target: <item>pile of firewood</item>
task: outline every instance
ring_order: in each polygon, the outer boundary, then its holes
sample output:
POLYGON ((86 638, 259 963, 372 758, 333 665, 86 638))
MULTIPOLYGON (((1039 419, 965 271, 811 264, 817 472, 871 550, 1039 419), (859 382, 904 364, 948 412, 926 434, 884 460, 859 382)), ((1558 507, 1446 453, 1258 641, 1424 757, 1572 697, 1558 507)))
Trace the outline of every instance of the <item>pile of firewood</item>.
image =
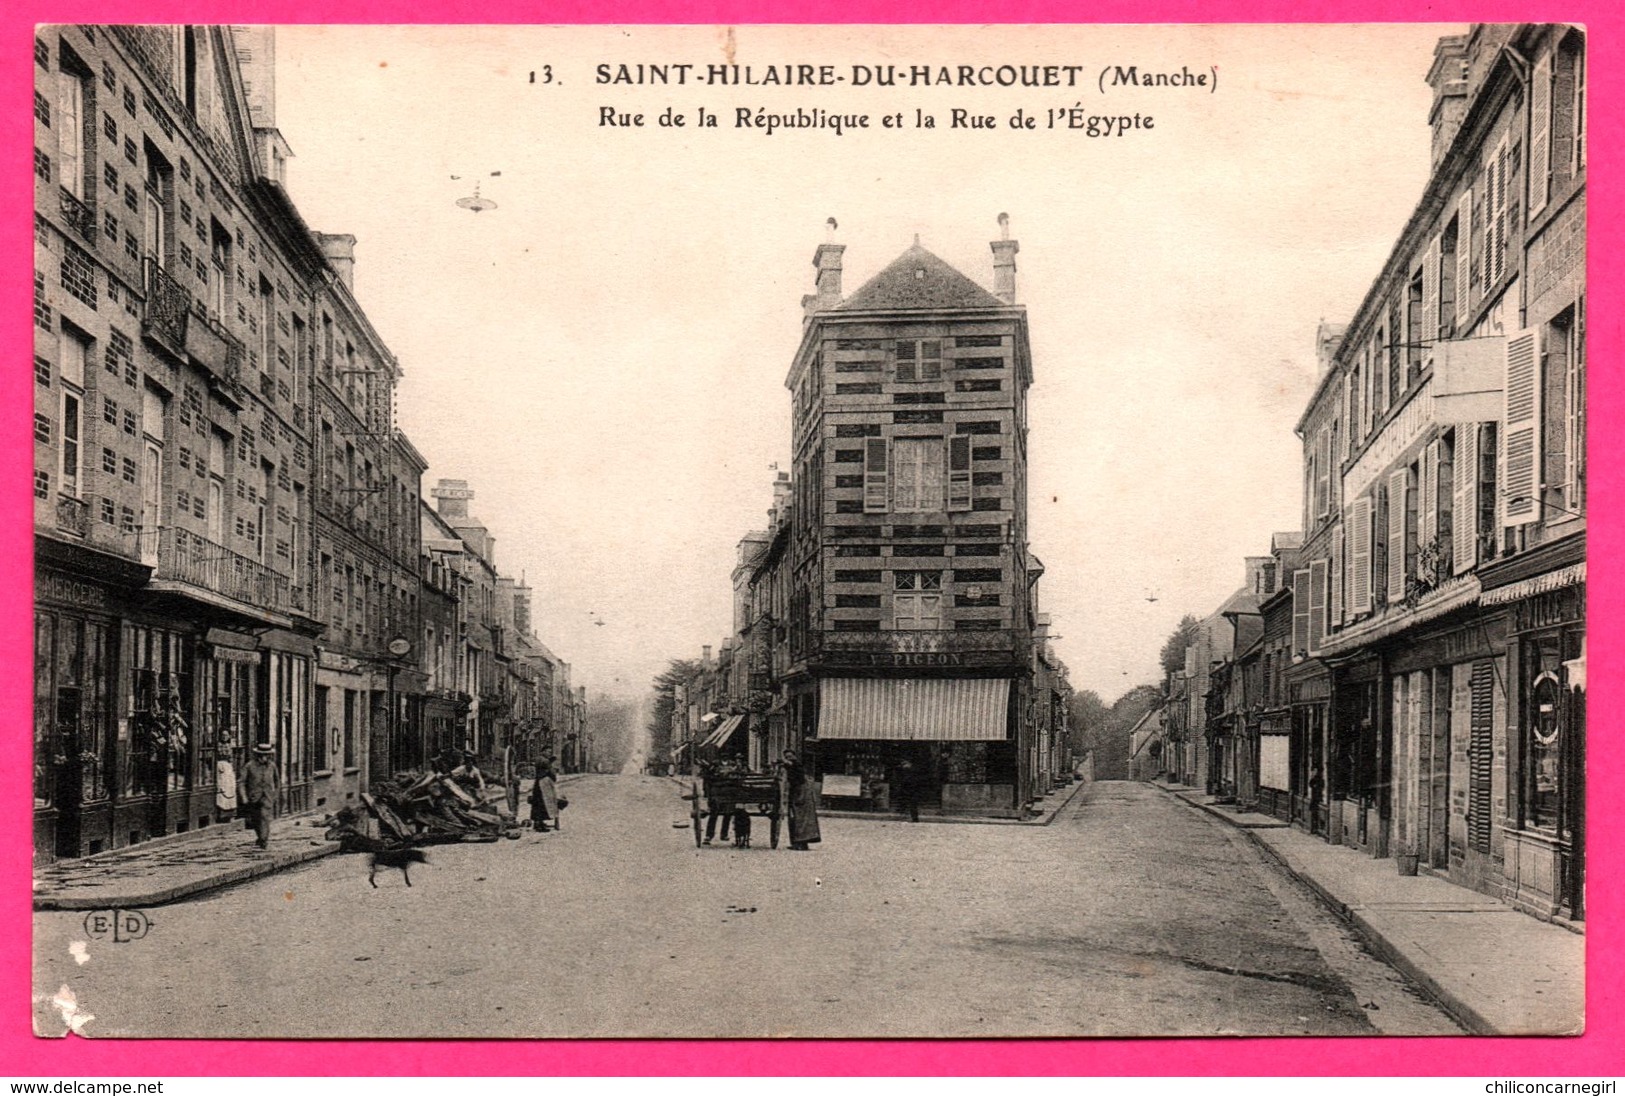
POLYGON ((405 774, 390 785, 375 786, 372 793, 362 793, 360 808, 349 807, 328 819, 327 837, 342 842, 347 851, 375 851, 379 847, 409 847, 458 842, 486 842, 518 837, 519 827, 509 808, 503 789, 488 785, 481 795, 450 777, 432 772, 423 774, 405 774))

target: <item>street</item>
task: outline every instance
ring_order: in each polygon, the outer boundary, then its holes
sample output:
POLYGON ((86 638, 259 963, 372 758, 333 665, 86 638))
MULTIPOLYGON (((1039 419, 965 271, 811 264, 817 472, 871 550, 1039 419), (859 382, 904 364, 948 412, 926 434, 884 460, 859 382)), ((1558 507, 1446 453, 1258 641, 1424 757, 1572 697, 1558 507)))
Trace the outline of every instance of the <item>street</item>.
POLYGON ((152 928, 143 940, 85 944, 82 913, 36 913, 36 1022, 43 1033, 61 1027, 48 998, 66 985, 93 1019, 84 1034, 213 1037, 854 1037, 1456 1033, 1456 1026, 1371 955, 1291 877, 1265 862, 1243 835, 1145 784, 1108 782, 1088 787, 1047 827, 825 819, 823 844, 808 853, 769 849, 762 821, 752 850, 694 847, 678 785, 664 778, 595 776, 568 783, 564 831, 508 841, 433 847, 407 887, 399 871, 381 867, 373 889, 365 856, 337 856, 210 896, 149 911, 152 928))

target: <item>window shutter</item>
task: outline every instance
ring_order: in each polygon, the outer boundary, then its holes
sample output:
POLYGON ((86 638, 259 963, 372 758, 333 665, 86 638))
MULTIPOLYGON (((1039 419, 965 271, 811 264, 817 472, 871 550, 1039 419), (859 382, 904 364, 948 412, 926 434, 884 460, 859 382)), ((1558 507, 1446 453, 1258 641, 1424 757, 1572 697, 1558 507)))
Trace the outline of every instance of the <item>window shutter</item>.
POLYGON ((1470 295, 1470 270, 1472 251, 1471 218, 1472 204, 1472 194, 1470 189, 1462 194, 1457 205, 1457 260, 1455 286, 1455 314, 1456 336, 1460 338, 1466 335, 1464 328, 1469 311, 1470 295))
POLYGON ((1440 239, 1436 234, 1430 241, 1423 263, 1422 276, 1423 285, 1422 320, 1420 328, 1420 340, 1424 345, 1421 351, 1424 360, 1432 356, 1432 344, 1437 340, 1440 328, 1440 277, 1439 270, 1441 246, 1440 239))
POLYGON ((942 374, 942 340, 938 339, 920 340, 920 349, 918 363, 918 374, 920 380, 933 380, 940 379, 942 374))
POLYGON ((1406 494, 1408 483, 1408 472, 1402 468, 1389 475, 1387 596, 1390 606, 1404 600, 1406 592, 1405 558, 1406 554, 1406 494))
POLYGON ((948 511, 969 511, 972 507, 971 436, 965 435, 948 438, 948 461, 949 475, 947 505, 948 511))
POLYGON ((1569 350, 1565 386, 1568 413, 1565 426, 1565 507, 1577 510, 1585 505, 1581 481, 1585 470, 1583 449, 1586 443, 1585 425, 1586 421, 1585 406, 1586 393, 1584 297, 1576 303, 1575 320, 1569 338, 1569 350))
POLYGON ((1522 525, 1540 520, 1541 512, 1539 498, 1540 436, 1539 331, 1531 329, 1517 332, 1508 338, 1506 347, 1505 430, 1501 502, 1504 525, 1522 525))
POLYGON ((1424 451, 1420 475, 1420 493, 1418 509, 1418 540, 1420 546, 1425 546, 1434 540, 1437 535, 1437 485, 1440 443, 1436 440, 1427 445, 1424 451))
POLYGON ((1331 450, 1329 426, 1320 432, 1317 455, 1316 508, 1315 516, 1319 518, 1327 515, 1329 509, 1331 450))
POLYGON ((912 340, 899 340, 895 347, 895 372, 896 380, 911 382, 918 379, 916 358, 917 350, 917 343, 912 340))
POLYGON ((882 513, 887 511, 889 498, 888 455, 888 440, 883 438, 868 438, 865 442, 864 487, 864 512, 869 513, 882 513))
POLYGON ((1505 272, 1508 230, 1507 219, 1508 197, 1508 177, 1509 155, 1507 141, 1504 137, 1497 147, 1495 155, 1496 165, 1493 216, 1494 227, 1493 284, 1501 279, 1505 272))
POLYGON ((1370 613, 1372 606, 1372 505, 1370 497, 1363 497, 1356 500, 1350 508, 1346 527, 1348 534, 1347 546, 1350 563, 1350 575, 1348 593, 1350 614, 1370 613))
POLYGON ((1293 577, 1293 656, 1301 656, 1307 654, 1309 641, 1310 600, 1310 570, 1295 570, 1293 577))
POLYGON ((1528 166, 1529 187, 1528 212, 1532 216, 1545 207, 1548 199, 1551 158, 1552 82, 1552 55, 1548 52, 1536 63, 1531 81, 1530 98, 1530 132, 1528 166))
POLYGON ((1326 627, 1327 633, 1342 626, 1344 617, 1345 529, 1340 525, 1334 533, 1329 579, 1330 585, 1329 614, 1326 627))
POLYGON ((1464 423, 1456 426, 1456 443, 1453 468, 1453 505, 1452 566, 1455 574, 1464 574, 1477 564, 1477 539, 1479 440, 1478 423, 1464 423))
POLYGON ((1319 653, 1324 637, 1327 613, 1328 575, 1328 561, 1324 559, 1312 561, 1310 569, 1310 595, 1307 646, 1308 651, 1311 655, 1319 653))

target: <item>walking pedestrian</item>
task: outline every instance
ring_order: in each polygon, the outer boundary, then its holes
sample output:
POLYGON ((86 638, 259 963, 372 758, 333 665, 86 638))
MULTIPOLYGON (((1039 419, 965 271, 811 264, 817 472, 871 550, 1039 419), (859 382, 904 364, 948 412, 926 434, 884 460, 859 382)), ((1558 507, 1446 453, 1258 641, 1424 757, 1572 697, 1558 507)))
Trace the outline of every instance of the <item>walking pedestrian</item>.
POLYGON ((782 756, 781 778, 785 781, 790 843, 789 848, 795 851, 809 851, 811 844, 820 842, 821 837, 817 815, 817 791, 794 750, 785 750, 782 756))
POLYGON ((262 744, 255 747, 239 781, 240 803, 246 812, 246 819, 255 827, 257 848, 264 849, 268 847, 271 821, 274 811, 277 794, 278 777, 274 761, 274 750, 270 744, 262 744))

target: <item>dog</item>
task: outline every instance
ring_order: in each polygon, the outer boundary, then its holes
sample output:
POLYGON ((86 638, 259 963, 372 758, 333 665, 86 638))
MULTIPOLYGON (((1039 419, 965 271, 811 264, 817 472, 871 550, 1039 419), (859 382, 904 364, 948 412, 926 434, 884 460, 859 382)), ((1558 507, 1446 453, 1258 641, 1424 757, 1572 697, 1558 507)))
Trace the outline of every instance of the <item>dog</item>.
POLYGON ((375 876, 379 867, 394 868, 401 870, 407 886, 411 887, 409 868, 411 863, 428 863, 426 853, 419 848, 379 846, 371 851, 369 857, 369 882, 375 889, 378 885, 375 876))
POLYGON ((732 813, 732 826, 734 838, 733 843, 736 848, 751 848, 751 817, 747 809, 737 807, 732 813))

